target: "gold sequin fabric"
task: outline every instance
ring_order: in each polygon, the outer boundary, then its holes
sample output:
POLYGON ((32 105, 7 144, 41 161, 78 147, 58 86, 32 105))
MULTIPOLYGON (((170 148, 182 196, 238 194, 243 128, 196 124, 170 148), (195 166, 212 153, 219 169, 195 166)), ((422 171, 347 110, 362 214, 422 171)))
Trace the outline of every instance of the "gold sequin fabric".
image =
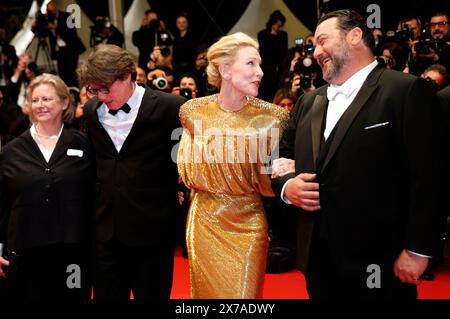
POLYGON ((218 94, 188 101, 180 108, 180 118, 185 130, 182 136, 178 153, 178 171, 185 185, 195 191, 189 211, 186 236, 188 249, 192 298, 261 298, 268 245, 268 228, 261 196, 273 196, 266 168, 271 153, 277 145, 288 117, 288 112, 277 106, 252 97, 248 98, 243 108, 235 112, 227 112, 221 109, 218 103, 218 94))

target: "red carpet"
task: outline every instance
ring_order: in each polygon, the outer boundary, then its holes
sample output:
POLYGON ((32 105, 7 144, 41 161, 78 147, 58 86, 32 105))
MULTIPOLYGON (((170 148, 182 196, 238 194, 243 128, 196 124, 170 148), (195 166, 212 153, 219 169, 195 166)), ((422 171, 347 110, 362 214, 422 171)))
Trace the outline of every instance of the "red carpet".
MULTIPOLYGON (((287 273, 279 274, 267 274, 265 278, 265 284, 263 296, 264 299, 307 299, 308 295, 306 291, 305 281, 303 276, 298 270, 294 270, 287 273)), ((424 281, 419 286, 419 299, 450 299, 450 260, 448 257, 434 272, 436 278, 432 281, 424 281)), ((171 297, 173 299, 189 299, 189 279, 188 260, 183 258, 177 251, 175 258, 175 265, 173 287, 171 297)))

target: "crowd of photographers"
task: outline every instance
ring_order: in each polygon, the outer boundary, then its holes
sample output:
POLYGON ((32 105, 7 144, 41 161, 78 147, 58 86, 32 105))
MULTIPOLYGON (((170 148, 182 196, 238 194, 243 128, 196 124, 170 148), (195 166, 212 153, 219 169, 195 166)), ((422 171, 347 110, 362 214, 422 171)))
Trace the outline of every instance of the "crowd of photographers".
MULTIPOLYGON (((206 54, 209 43, 199 43, 198 38, 190 29, 188 15, 184 12, 177 15, 172 29, 163 21, 155 10, 146 10, 140 28, 132 33, 132 42, 139 50, 137 83, 158 90, 181 95, 187 98, 199 97, 214 93, 214 89, 208 86, 205 71, 207 63, 206 54)), ((377 29, 372 29, 376 42, 376 53, 378 61, 388 68, 426 78, 434 83, 437 91, 448 85, 448 71, 450 67, 450 34, 449 15, 445 12, 435 12, 423 23, 417 17, 409 16, 399 21, 397 29, 392 31, 377 29)), ((283 29, 286 19, 279 9, 270 15, 265 28, 258 33, 258 39, 264 75, 259 92, 259 97, 292 110, 299 96, 324 84, 320 67, 313 57, 314 47, 313 35, 296 38, 294 44, 289 48, 287 33, 283 29)), ((0 134, 3 144, 21 133, 28 125, 26 102, 27 85, 37 75, 43 71, 29 53, 17 57, 14 48, 6 42, 4 30, 0 30, 0 134)), ((73 89, 76 101, 80 101, 79 93, 84 91, 78 87, 75 72, 79 57, 86 49, 76 33, 76 29, 67 26, 68 13, 59 10, 54 1, 49 1, 46 14, 39 13, 33 23, 33 31, 41 46, 41 54, 48 54, 50 59, 56 62, 58 75, 73 89)), ((124 46, 124 36, 111 22, 108 17, 97 16, 91 28, 90 46, 94 48, 99 42, 124 46)), ((83 112, 77 112, 81 118, 83 112)))
MULTIPOLYGON (((132 41, 139 51, 136 83, 142 86, 184 96, 188 99, 208 95, 216 92, 207 83, 205 71, 207 64, 206 55, 209 43, 199 43, 197 37, 189 27, 189 19, 185 12, 176 16, 174 27, 170 28, 159 16, 155 10, 146 10, 140 28, 132 33, 132 41)), ((325 84, 320 67, 313 57, 314 49, 314 38, 312 34, 296 38, 292 46, 289 46, 287 33, 282 30, 287 18, 277 9, 270 15, 265 28, 258 33, 258 39, 264 74, 259 93, 260 98, 291 110, 295 107, 295 102, 301 95, 325 84)), ((423 77, 434 83, 437 92, 449 84, 448 73, 450 69, 450 34, 449 15, 444 12, 436 12, 423 23, 416 17, 406 17, 399 22, 397 29, 393 31, 373 29, 376 45, 377 60, 387 68, 423 77)), ((17 57, 14 48, 5 41, 4 32, 0 31, 0 141, 3 145, 24 132, 30 125, 27 114, 26 96, 28 84, 42 72, 29 52, 17 57)), ((65 22, 69 14, 58 10, 53 0, 47 4, 47 13, 38 15, 33 25, 33 31, 41 44, 49 46, 50 59, 56 61, 59 76, 71 87, 75 102, 75 121, 72 125, 84 131, 83 105, 90 98, 85 88, 78 88, 75 72, 80 54, 86 50, 74 28, 69 28, 65 22)), ((93 47, 100 43, 114 44, 122 47, 124 43, 124 36, 111 22, 107 17, 97 16, 91 28, 90 46, 93 47)), ((271 221, 271 231, 286 235, 282 240, 292 243, 293 229, 279 229, 275 221, 271 221)), ((275 202, 268 202, 268 209, 278 209, 275 202)), ((272 256, 269 248, 268 270, 272 256)))
MULTIPOLYGON (((449 16, 447 12, 436 12, 423 24, 418 17, 409 16, 399 21, 397 30, 393 31, 373 29, 373 33, 376 40, 376 50, 377 60, 387 68, 423 77, 433 82, 437 92, 449 84, 448 73, 450 66, 450 39, 449 16)), ((273 95, 261 91, 261 95, 269 99, 273 97, 273 102, 278 104, 282 101, 289 101, 289 105, 293 105, 299 96, 324 84, 319 66, 313 58, 314 46, 312 34, 304 38, 296 38, 294 47, 288 48, 283 65, 281 59, 279 62, 281 66, 278 71, 279 90, 273 95)), ((278 24, 284 24, 284 16, 278 19, 278 24)), ((272 28, 273 37, 277 36, 272 28)))

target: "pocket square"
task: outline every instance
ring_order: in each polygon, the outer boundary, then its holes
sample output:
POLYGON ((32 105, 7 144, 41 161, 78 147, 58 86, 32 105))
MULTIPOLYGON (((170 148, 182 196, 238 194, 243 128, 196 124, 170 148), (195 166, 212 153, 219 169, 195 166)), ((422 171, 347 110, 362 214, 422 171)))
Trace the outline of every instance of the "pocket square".
POLYGON ((390 123, 388 122, 382 122, 384 123, 379 123, 369 126, 363 128, 366 130, 367 130, 379 127, 388 125, 390 123))
POLYGON ((68 149, 67 152, 67 156, 74 156, 83 157, 83 150, 73 149, 68 149))

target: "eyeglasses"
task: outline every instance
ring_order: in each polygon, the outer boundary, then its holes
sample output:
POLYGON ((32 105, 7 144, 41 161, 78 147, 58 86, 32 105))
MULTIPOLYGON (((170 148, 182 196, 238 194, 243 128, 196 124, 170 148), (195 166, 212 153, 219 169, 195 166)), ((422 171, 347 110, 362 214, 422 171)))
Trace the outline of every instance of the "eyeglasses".
POLYGON ((87 93, 91 95, 96 96, 100 93, 105 95, 110 93, 110 89, 106 87, 99 88, 97 89, 89 87, 86 87, 86 89, 87 93))
POLYGON ((39 98, 34 98, 31 100, 31 104, 35 104, 33 105, 39 104, 40 100, 43 104, 47 104, 50 103, 55 100, 55 98, 49 97, 43 97, 39 98))
POLYGON ((440 21, 442 22, 433 23, 429 23, 430 28, 435 28, 436 26, 443 27, 449 23, 448 21, 440 21))

